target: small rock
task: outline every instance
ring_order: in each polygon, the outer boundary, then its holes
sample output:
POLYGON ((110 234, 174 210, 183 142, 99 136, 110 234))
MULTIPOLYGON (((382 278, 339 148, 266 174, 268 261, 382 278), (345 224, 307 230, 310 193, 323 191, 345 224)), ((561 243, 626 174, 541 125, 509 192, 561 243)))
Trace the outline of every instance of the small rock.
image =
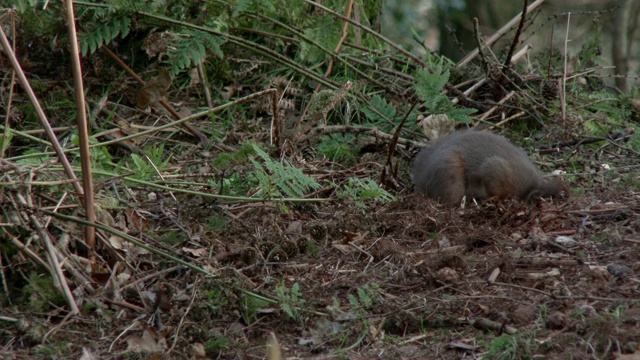
POLYGON ((619 279, 622 279, 631 275, 632 275, 633 271, 628 267, 624 265, 615 264, 611 264, 607 266, 607 270, 615 277, 619 279))
POLYGON ((436 276, 440 281, 451 283, 451 282, 455 282, 459 281, 460 277, 460 275, 453 269, 446 267, 443 268, 437 271, 436 276))
POLYGON ((576 313, 578 314, 582 314, 588 317, 592 317, 597 315, 597 310, 592 305, 586 304, 575 304, 574 307, 576 313))
POLYGON ((511 240, 515 242, 519 241, 524 238, 523 237, 522 234, 518 232, 515 232, 510 235, 511 240))
POLYGON ((567 236, 558 236, 555 238, 555 242, 558 244, 565 246, 575 246, 577 243, 577 241, 571 237, 567 236))
POLYGON ((445 236, 441 236, 438 240, 438 244, 440 248, 446 248, 451 246, 451 243, 449 239, 445 236))
POLYGON ((531 231, 529 232, 528 237, 532 242, 537 243, 545 243, 550 239, 549 235, 544 232, 540 227, 533 227, 531 231))

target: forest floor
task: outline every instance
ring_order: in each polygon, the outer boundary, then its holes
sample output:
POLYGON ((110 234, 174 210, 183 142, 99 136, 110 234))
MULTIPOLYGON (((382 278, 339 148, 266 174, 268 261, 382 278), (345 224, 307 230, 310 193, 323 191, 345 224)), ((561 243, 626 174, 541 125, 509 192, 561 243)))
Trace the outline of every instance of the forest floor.
MULTIPOLYGON (((285 111, 281 147, 274 150, 269 102, 252 95, 277 85, 272 64, 245 48, 226 51, 216 64, 238 65, 238 69, 211 69, 246 76, 233 85, 211 78, 219 87, 207 109, 247 96, 248 100, 190 123, 208 136, 205 146, 179 126, 153 131, 173 120, 151 100, 165 97, 182 118, 204 109, 204 87, 186 78, 164 79, 144 64, 137 68, 149 82, 142 87, 99 51, 83 60, 92 134, 99 143, 151 131, 143 136, 92 148, 97 218, 102 225, 94 252, 84 242, 83 207, 53 154, 25 93, 21 89, 1 104, 13 120, 2 125, 15 131, 0 158, 0 359, 448 359, 640 359, 640 205, 638 153, 628 141, 633 129, 621 137, 610 135, 636 120, 639 112, 603 90, 592 97, 590 88, 577 82, 567 85, 566 110, 554 92, 547 98, 535 91, 548 85, 558 91, 559 76, 549 81, 512 76, 481 95, 500 95, 484 106, 490 124, 512 119, 494 130, 522 145, 527 137, 526 150, 546 175, 558 170, 569 194, 562 198, 529 202, 506 199, 444 207, 414 192, 410 184, 408 143, 423 141, 415 123, 406 131, 390 162, 389 147, 392 130, 403 120, 400 109, 409 113, 420 108, 413 89, 417 70, 401 59, 380 76, 377 62, 371 64, 369 79, 395 88, 387 94, 357 80, 335 84, 323 121, 302 119, 301 112, 317 84, 287 68, 278 70, 302 83, 287 82, 285 87, 297 96, 279 103, 285 111), (266 186, 277 172, 315 181, 319 186, 288 202, 266 186), (319 129, 327 144, 340 143, 343 157, 306 156, 319 142, 292 141, 300 134, 307 135, 319 129), (375 121, 360 113, 358 126, 347 127, 355 103, 365 109, 365 99, 394 115, 393 122, 375 121), (61 268, 72 292, 65 298, 51 276, 56 265, 61 268), (240 154, 251 140, 265 149, 263 157, 240 154), (56 249, 41 244, 45 233, 52 238, 56 249), (571 114, 574 106, 577 116, 560 117, 560 108, 571 114), (612 120, 606 109, 626 115, 612 120), (345 97, 351 85, 362 93, 345 97), (596 124, 601 137, 587 136, 596 124), (79 315, 72 315, 72 305, 79 307, 79 315)), ((32 82, 64 147, 73 145, 75 110, 71 72, 50 59, 29 43, 32 82)), ((126 46, 139 52, 142 30, 136 39, 113 46, 136 61, 126 46)), ((450 75, 439 67, 434 93, 439 96, 450 75)), ((483 68, 478 66, 464 84, 484 84, 483 68)), ((2 96, 9 96, 10 70, 3 66, 2 96)), ((80 175, 78 155, 68 152, 75 169, 80 175)), ((386 69, 386 53, 373 51, 366 56, 380 56, 386 69)), ((439 101, 459 111, 444 94, 439 101)), ((157 34, 154 21, 148 37, 157 34)))
MULTIPOLYGON (((639 282, 638 194, 633 191, 637 175, 611 172, 600 175, 573 176, 565 181, 572 193, 566 198, 532 203, 504 200, 446 208, 407 189, 396 192, 396 198, 386 204, 331 201, 282 204, 268 201, 257 203, 219 201, 138 186, 129 189, 138 201, 112 211, 115 227, 141 237, 147 244, 208 270, 212 275, 204 275, 111 237, 111 244, 125 261, 120 263, 102 247, 108 270, 93 276, 96 292, 76 298, 83 311, 80 316, 71 316, 59 305, 46 312, 29 311, 29 306, 4 307, 2 315, 18 322, 3 325, 1 359, 51 358, 91 356, 104 359, 138 356, 142 358, 211 358, 234 359, 265 358, 268 340, 286 358, 406 359, 517 358, 585 359, 590 358, 638 359, 640 331, 639 282), (219 218, 227 219, 216 231, 205 225, 219 218)), ((361 162, 337 172, 327 159, 297 164, 306 171, 339 183, 352 175, 380 177, 381 163, 364 156, 361 162)), ((636 159, 615 146, 608 156, 601 148, 598 161, 622 170, 636 159)), ((180 161, 207 166, 202 154, 194 150, 180 161)), ((583 159, 596 158, 586 149, 576 155, 583 159)), ((80 236, 80 230, 66 224, 67 230, 80 236)), ((33 304, 38 295, 32 294, 28 303, 33 304)), ((271 352, 268 359, 279 358, 271 352)))

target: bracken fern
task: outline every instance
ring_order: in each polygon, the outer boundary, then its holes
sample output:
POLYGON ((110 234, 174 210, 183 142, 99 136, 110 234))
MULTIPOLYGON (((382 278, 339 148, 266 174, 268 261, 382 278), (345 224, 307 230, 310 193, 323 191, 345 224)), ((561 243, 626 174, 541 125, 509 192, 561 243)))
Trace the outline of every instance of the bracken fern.
POLYGON ((432 70, 426 69, 420 69, 415 74, 414 88, 417 95, 424 99, 424 104, 427 109, 427 113, 435 115, 440 114, 444 114, 454 121, 468 123, 473 120, 468 116, 475 113, 475 109, 464 108, 456 107, 449 98, 441 93, 445 85, 449 81, 450 73, 448 67, 444 64, 445 60, 440 60, 435 62, 434 66, 432 70))
POLYGON ((314 179, 306 175, 299 169, 290 165, 285 160, 284 164, 273 160, 270 156, 256 145, 254 145, 254 149, 259 159, 250 159, 256 170, 254 174, 258 180, 261 190, 261 195, 266 198, 285 196, 296 197, 302 197, 310 190, 318 189, 320 186, 314 179))
POLYGON ((126 14, 113 14, 103 22, 94 22, 87 26, 87 31, 79 34, 79 44, 82 56, 85 56, 94 52, 104 44, 109 42, 119 36, 123 38, 128 35, 131 28, 131 24, 130 15, 126 14))

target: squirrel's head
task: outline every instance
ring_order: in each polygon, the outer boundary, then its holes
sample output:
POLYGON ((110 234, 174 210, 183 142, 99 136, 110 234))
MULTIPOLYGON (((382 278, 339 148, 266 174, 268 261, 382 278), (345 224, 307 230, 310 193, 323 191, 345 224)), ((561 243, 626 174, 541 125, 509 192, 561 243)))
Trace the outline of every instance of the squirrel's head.
POLYGON ((530 201, 533 201, 540 198, 564 198, 569 196, 569 192, 568 189, 564 183, 558 179, 552 179, 550 180, 546 180, 531 190, 526 198, 530 201))

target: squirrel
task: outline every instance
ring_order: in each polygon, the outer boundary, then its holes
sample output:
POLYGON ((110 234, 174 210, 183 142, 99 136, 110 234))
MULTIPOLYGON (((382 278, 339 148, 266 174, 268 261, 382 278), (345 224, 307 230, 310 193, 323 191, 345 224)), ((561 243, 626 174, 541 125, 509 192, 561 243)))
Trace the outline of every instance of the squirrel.
POLYGON ((420 151, 413 160, 411 177, 418 192, 446 204, 459 204, 463 197, 474 198, 479 201, 494 197, 500 198, 515 197, 526 200, 534 200, 540 198, 557 197, 565 193, 565 187, 560 181, 543 179, 542 175, 522 149, 514 145, 505 138, 494 133, 467 130, 455 132, 436 139, 420 151))

